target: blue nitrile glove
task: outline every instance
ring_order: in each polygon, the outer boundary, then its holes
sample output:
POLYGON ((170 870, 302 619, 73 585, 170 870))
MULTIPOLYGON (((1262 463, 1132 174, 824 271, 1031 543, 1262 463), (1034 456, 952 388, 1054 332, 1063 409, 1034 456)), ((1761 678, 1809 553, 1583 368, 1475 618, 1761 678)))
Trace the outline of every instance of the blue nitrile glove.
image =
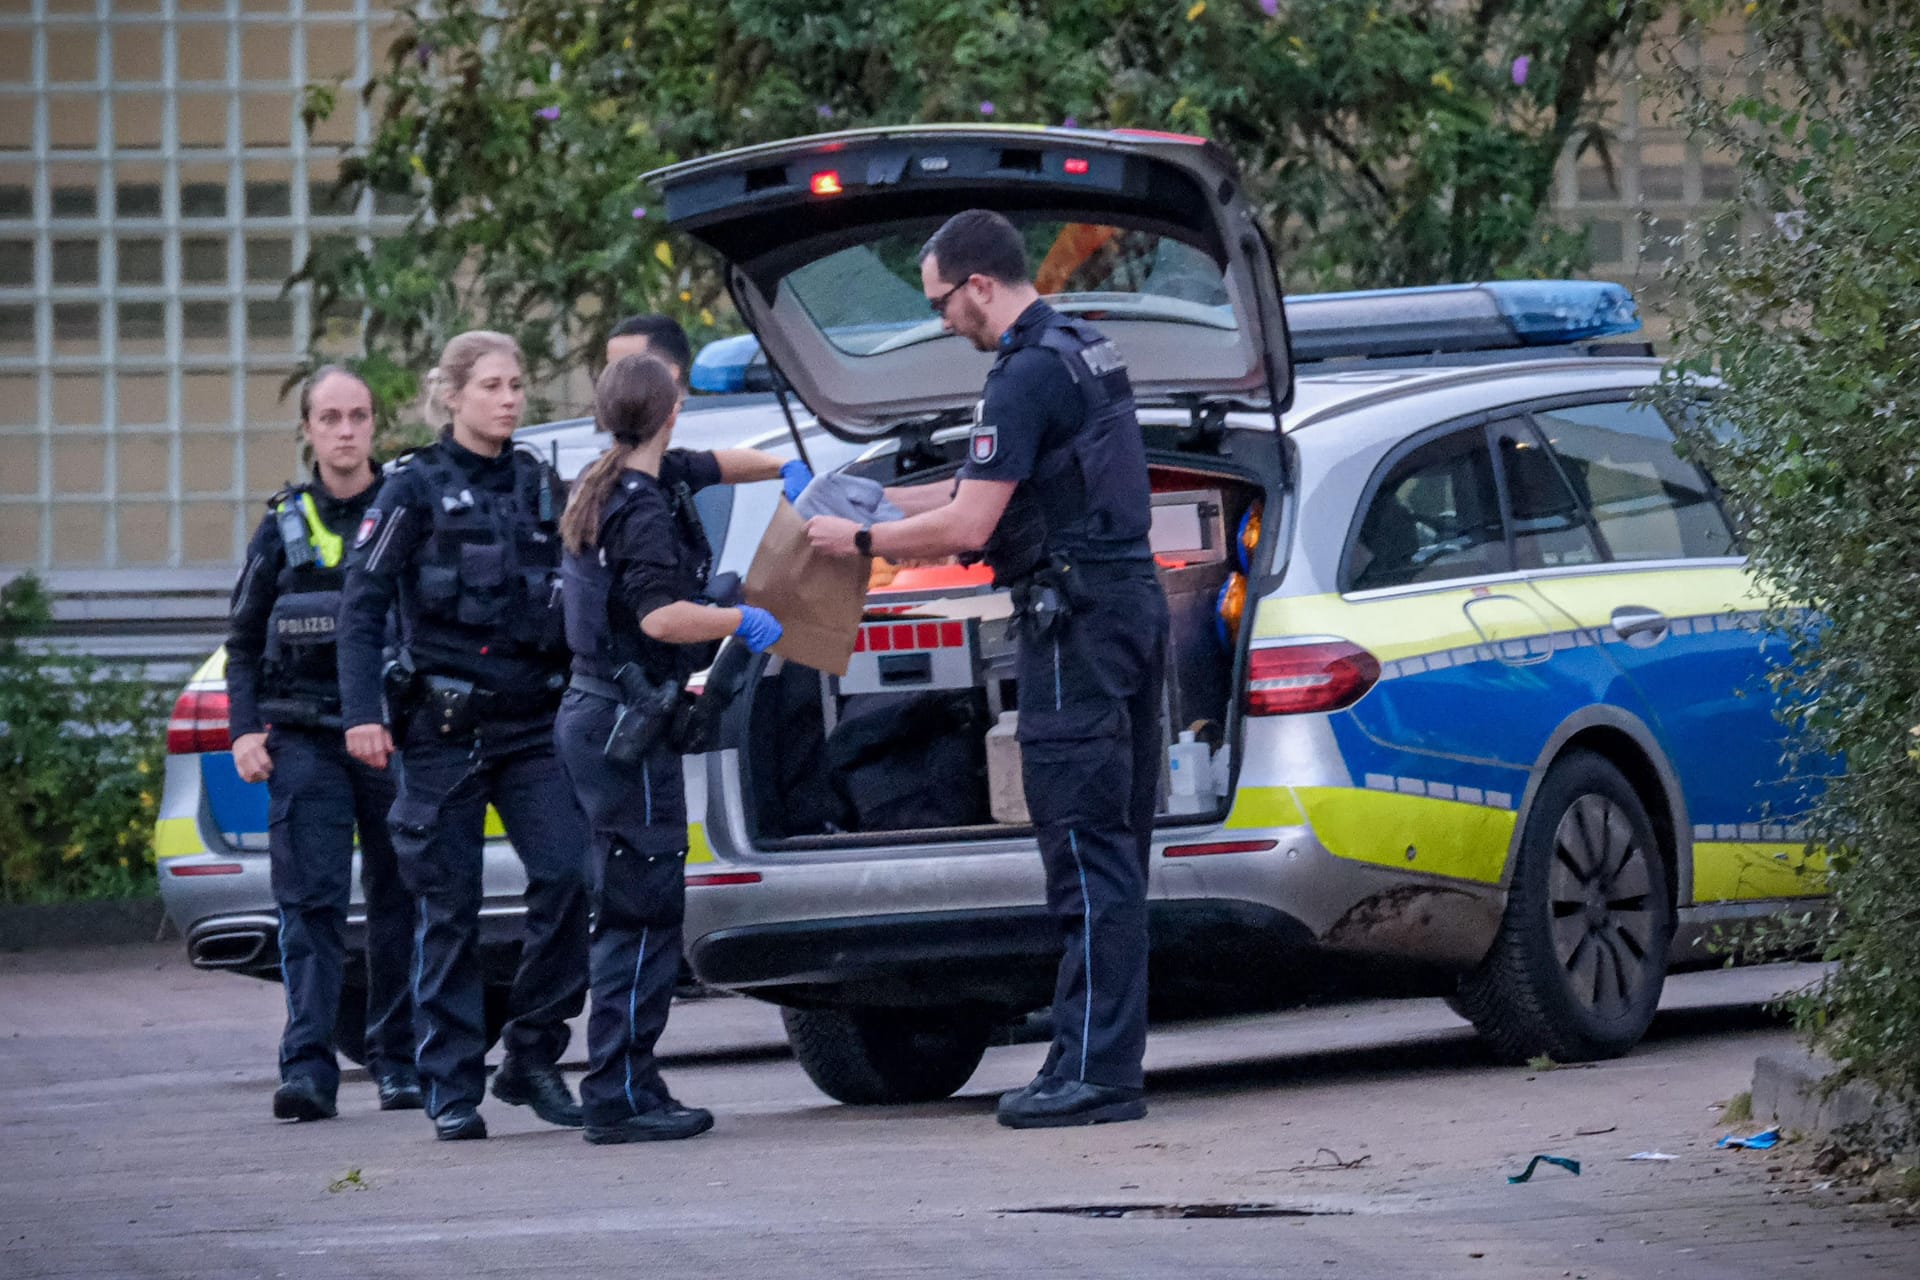
POLYGON ((780 622, 768 611, 751 605, 740 605, 742 618, 734 634, 742 639, 752 653, 759 654, 779 641, 784 630, 780 622))
POLYGON ((813 473, 804 461, 795 458, 781 465, 779 473, 783 483, 783 493, 788 502, 796 502, 813 479, 813 473))

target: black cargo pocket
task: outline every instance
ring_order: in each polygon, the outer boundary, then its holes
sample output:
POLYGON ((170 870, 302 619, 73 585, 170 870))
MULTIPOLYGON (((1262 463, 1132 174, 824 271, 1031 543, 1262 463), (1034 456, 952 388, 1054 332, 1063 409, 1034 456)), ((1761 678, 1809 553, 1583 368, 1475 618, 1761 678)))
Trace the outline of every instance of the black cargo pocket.
POLYGON ((1131 752, 1122 730, 1122 712, 1115 706, 1098 712, 1075 706, 1061 711, 1022 711, 1018 731, 1029 812, 1036 825, 1108 826, 1125 821, 1130 795, 1131 752))
POLYGON ((467 625, 492 625, 506 614, 506 591, 507 571, 505 549, 496 544, 467 544, 460 547, 460 584, 458 620, 467 625))
POLYGON ((640 848, 646 841, 642 830, 616 833, 596 833, 592 879, 594 910, 600 926, 625 927, 678 924, 683 916, 686 850, 648 855, 640 848))
POLYGON ((564 634, 564 613, 561 598, 561 584, 558 575, 548 570, 521 570, 519 576, 522 598, 516 605, 509 621, 512 638, 517 642, 535 650, 547 650, 559 647, 564 634))
POLYGON ((388 815, 389 830, 396 854, 409 890, 417 894, 421 893, 430 879, 434 860, 424 856, 432 842, 432 836, 439 820, 439 812, 436 806, 422 799, 403 795, 395 801, 388 815))

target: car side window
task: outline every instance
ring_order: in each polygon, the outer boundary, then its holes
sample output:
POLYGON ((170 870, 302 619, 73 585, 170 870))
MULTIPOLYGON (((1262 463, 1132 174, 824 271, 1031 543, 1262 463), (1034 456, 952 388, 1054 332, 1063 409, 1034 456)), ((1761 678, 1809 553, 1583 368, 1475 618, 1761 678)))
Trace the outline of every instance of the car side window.
POLYGON ((1675 439, 1666 421, 1653 407, 1629 402, 1608 402, 1537 411, 1533 418, 1584 506, 1590 511, 1611 560, 1620 561, 1720 557, 1738 555, 1734 536, 1703 472, 1677 454, 1675 439))
POLYGON ((1527 569, 1597 564, 1603 557, 1588 516, 1553 456, 1526 422, 1512 422, 1495 428, 1514 537, 1514 553, 1518 568, 1527 569))
POLYGON ((1393 463, 1369 502, 1349 556, 1347 590, 1363 590, 1484 575, 1511 570, 1486 430, 1476 425, 1422 444, 1393 463))

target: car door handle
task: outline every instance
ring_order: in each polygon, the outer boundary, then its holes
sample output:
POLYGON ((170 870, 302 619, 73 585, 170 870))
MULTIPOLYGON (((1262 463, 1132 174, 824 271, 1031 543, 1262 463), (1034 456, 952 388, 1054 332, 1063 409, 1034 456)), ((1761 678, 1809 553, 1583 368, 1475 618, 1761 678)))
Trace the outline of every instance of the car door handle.
POLYGON ((1624 641, 1634 647, 1649 647, 1664 639, 1671 627, 1668 617, 1656 610, 1639 606, 1621 606, 1613 611, 1610 618, 1611 629, 1624 641))

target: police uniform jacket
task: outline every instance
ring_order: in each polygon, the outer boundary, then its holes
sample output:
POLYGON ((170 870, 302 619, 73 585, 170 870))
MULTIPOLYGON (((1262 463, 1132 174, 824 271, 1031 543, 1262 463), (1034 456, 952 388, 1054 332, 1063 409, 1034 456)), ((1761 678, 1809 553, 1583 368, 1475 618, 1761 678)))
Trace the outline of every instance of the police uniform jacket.
POLYGON ((377 474, 369 472, 367 487, 345 500, 332 497, 318 479, 283 490, 268 501, 268 511, 251 540, 242 574, 233 593, 226 651, 231 733, 235 738, 264 731, 268 723, 336 724, 340 709, 334 637, 346 575, 345 554, 378 490, 377 474))
POLYGON ((713 453, 672 449, 664 453, 658 477, 631 470, 623 471, 603 509, 596 546, 566 556, 564 570, 567 636, 575 673, 609 681, 622 663, 637 662, 652 682, 682 681, 711 662, 718 645, 667 644, 644 635, 639 621, 655 610, 678 601, 701 601, 711 573, 713 554, 692 499, 694 493, 720 481, 720 469, 713 453))

